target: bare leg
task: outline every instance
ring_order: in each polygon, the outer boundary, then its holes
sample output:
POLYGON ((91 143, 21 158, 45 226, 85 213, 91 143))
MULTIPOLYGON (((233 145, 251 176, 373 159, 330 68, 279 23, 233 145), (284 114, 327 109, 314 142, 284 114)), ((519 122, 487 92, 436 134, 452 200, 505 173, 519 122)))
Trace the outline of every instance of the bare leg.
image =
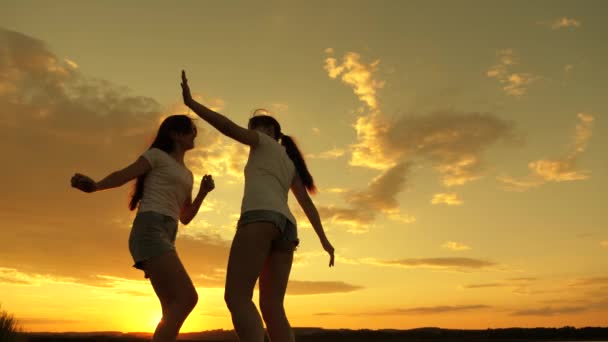
POLYGON ((275 342, 294 342, 295 338, 284 309, 284 298, 286 290, 293 259, 293 250, 278 250, 272 252, 266 260, 259 282, 260 306, 263 318, 266 323, 270 341, 275 342))
POLYGON ((172 342, 176 341, 180 328, 189 314, 195 306, 198 300, 198 296, 193 284, 175 251, 170 251, 160 256, 152 258, 145 263, 144 267, 149 276, 153 287, 161 303, 163 316, 156 329, 152 341, 155 342, 172 342))
POLYGON ((264 342, 264 331, 261 318, 252 300, 254 286, 261 271, 265 260, 269 253, 272 240, 279 234, 279 230, 274 224, 266 222, 256 222, 244 225, 238 228, 232 243, 227 270, 225 292, 225 300, 232 316, 232 320, 237 334, 241 342, 264 342))

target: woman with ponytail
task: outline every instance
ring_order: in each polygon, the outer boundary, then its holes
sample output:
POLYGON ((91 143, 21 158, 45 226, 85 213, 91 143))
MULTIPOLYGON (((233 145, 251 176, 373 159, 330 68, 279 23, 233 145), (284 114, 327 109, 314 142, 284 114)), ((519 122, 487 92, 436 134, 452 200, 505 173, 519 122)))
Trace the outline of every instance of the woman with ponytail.
POLYGON ((213 111, 192 99, 185 74, 182 70, 182 87, 184 103, 203 119, 225 135, 251 147, 245 170, 245 188, 241 208, 241 214, 231 248, 227 269, 225 289, 225 300, 232 316, 232 321, 241 342, 264 342, 264 330, 262 320, 252 300, 254 287, 259 277, 259 302, 263 319, 266 324, 270 342, 294 342, 294 336, 284 310, 283 303, 293 259, 293 253, 299 242, 297 235, 296 221, 287 204, 288 192, 290 188, 319 237, 322 247, 330 255, 329 267, 334 265, 334 249, 324 232, 318 212, 309 195, 316 191, 313 179, 300 152, 292 138, 282 133, 281 126, 273 117, 266 115, 255 115, 249 121, 247 128, 239 126, 226 117, 213 111))
POLYGON ((135 162, 123 169, 112 173, 98 182, 87 176, 77 173, 71 179, 72 187, 87 193, 118 187, 132 180, 137 179, 129 206, 130 210, 138 209, 132 227, 129 240, 129 248, 135 263, 134 267, 144 271, 145 278, 149 278, 154 290, 160 301, 162 309, 162 318, 155 331, 152 341, 176 341, 181 326, 196 304, 199 297, 192 282, 175 251, 175 240, 179 221, 185 226, 195 217, 205 197, 215 186, 211 175, 204 175, 197 197, 192 201, 193 175, 184 163, 185 152, 193 148, 197 130, 191 119, 184 115, 172 115, 163 121, 150 148, 141 155, 135 162))

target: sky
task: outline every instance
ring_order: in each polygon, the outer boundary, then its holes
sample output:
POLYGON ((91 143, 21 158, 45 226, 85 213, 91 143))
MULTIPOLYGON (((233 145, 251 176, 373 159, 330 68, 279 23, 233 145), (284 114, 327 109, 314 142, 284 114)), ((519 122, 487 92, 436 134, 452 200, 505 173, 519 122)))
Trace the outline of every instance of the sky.
MULTIPOLYGON (((150 284, 132 265, 127 242, 134 213, 127 208, 132 185, 87 195, 70 187, 69 178, 77 171, 98 180, 136 160, 148 148, 163 117, 178 113, 193 115, 181 102, 180 71, 185 68, 195 98, 244 126, 256 108, 266 108, 281 122, 284 133, 296 138, 320 191, 313 198, 337 255, 334 269, 293 196, 288 200, 297 220, 301 243, 296 253, 285 304, 292 326, 361 329, 434 327, 461 328, 608 326, 608 220, 605 201, 608 185, 606 81, 608 77, 607 6, 603 1, 458 1, 258 1, 254 2, 184 1, 173 3, 154 1, 52 1, 7 0, 0 3, 0 142, 4 153, 0 176, 0 306, 17 317, 26 331, 153 331, 161 311, 150 284)), ((226 262, 240 208, 247 148, 222 136, 199 118, 196 148, 186 154, 186 163, 195 176, 195 192, 204 174, 213 174, 216 185, 193 222, 179 228, 176 247, 201 297, 182 332, 233 328, 222 297, 226 262)))

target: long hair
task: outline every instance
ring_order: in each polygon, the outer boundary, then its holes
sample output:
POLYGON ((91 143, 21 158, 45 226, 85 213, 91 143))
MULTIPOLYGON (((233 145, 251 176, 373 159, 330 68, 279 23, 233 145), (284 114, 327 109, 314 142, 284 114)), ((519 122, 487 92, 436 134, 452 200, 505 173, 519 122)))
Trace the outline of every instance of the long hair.
POLYGON ((294 164, 295 167, 298 174, 302 180, 308 192, 312 194, 316 193, 317 190, 312 176, 309 171, 305 161, 294 139, 290 136, 286 135, 281 132, 281 127, 277 120, 271 116, 267 115, 255 115, 256 112, 261 111, 266 111, 262 109, 258 109, 254 112, 254 116, 250 118, 248 125, 249 129, 254 129, 259 126, 266 127, 274 127, 274 139, 281 142, 281 143, 285 148, 287 154, 294 164))
MULTIPOLYGON (((186 134, 196 130, 196 127, 188 116, 184 115, 172 115, 163 120, 159 128, 156 136, 149 149, 157 148, 169 154, 175 150, 175 142, 171 136, 171 133, 186 134)), ((147 173, 137 178, 129 205, 130 210, 137 208, 140 201, 143 196, 144 182, 147 173)))

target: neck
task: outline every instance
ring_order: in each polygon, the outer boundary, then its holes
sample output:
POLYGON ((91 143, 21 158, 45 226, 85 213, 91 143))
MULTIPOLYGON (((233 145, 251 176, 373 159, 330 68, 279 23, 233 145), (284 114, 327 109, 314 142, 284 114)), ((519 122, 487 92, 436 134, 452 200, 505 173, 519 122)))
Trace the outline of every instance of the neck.
POLYGON ((186 151, 180 146, 176 146, 173 152, 170 153, 171 156, 180 163, 183 164, 184 164, 184 159, 185 153, 186 151))

